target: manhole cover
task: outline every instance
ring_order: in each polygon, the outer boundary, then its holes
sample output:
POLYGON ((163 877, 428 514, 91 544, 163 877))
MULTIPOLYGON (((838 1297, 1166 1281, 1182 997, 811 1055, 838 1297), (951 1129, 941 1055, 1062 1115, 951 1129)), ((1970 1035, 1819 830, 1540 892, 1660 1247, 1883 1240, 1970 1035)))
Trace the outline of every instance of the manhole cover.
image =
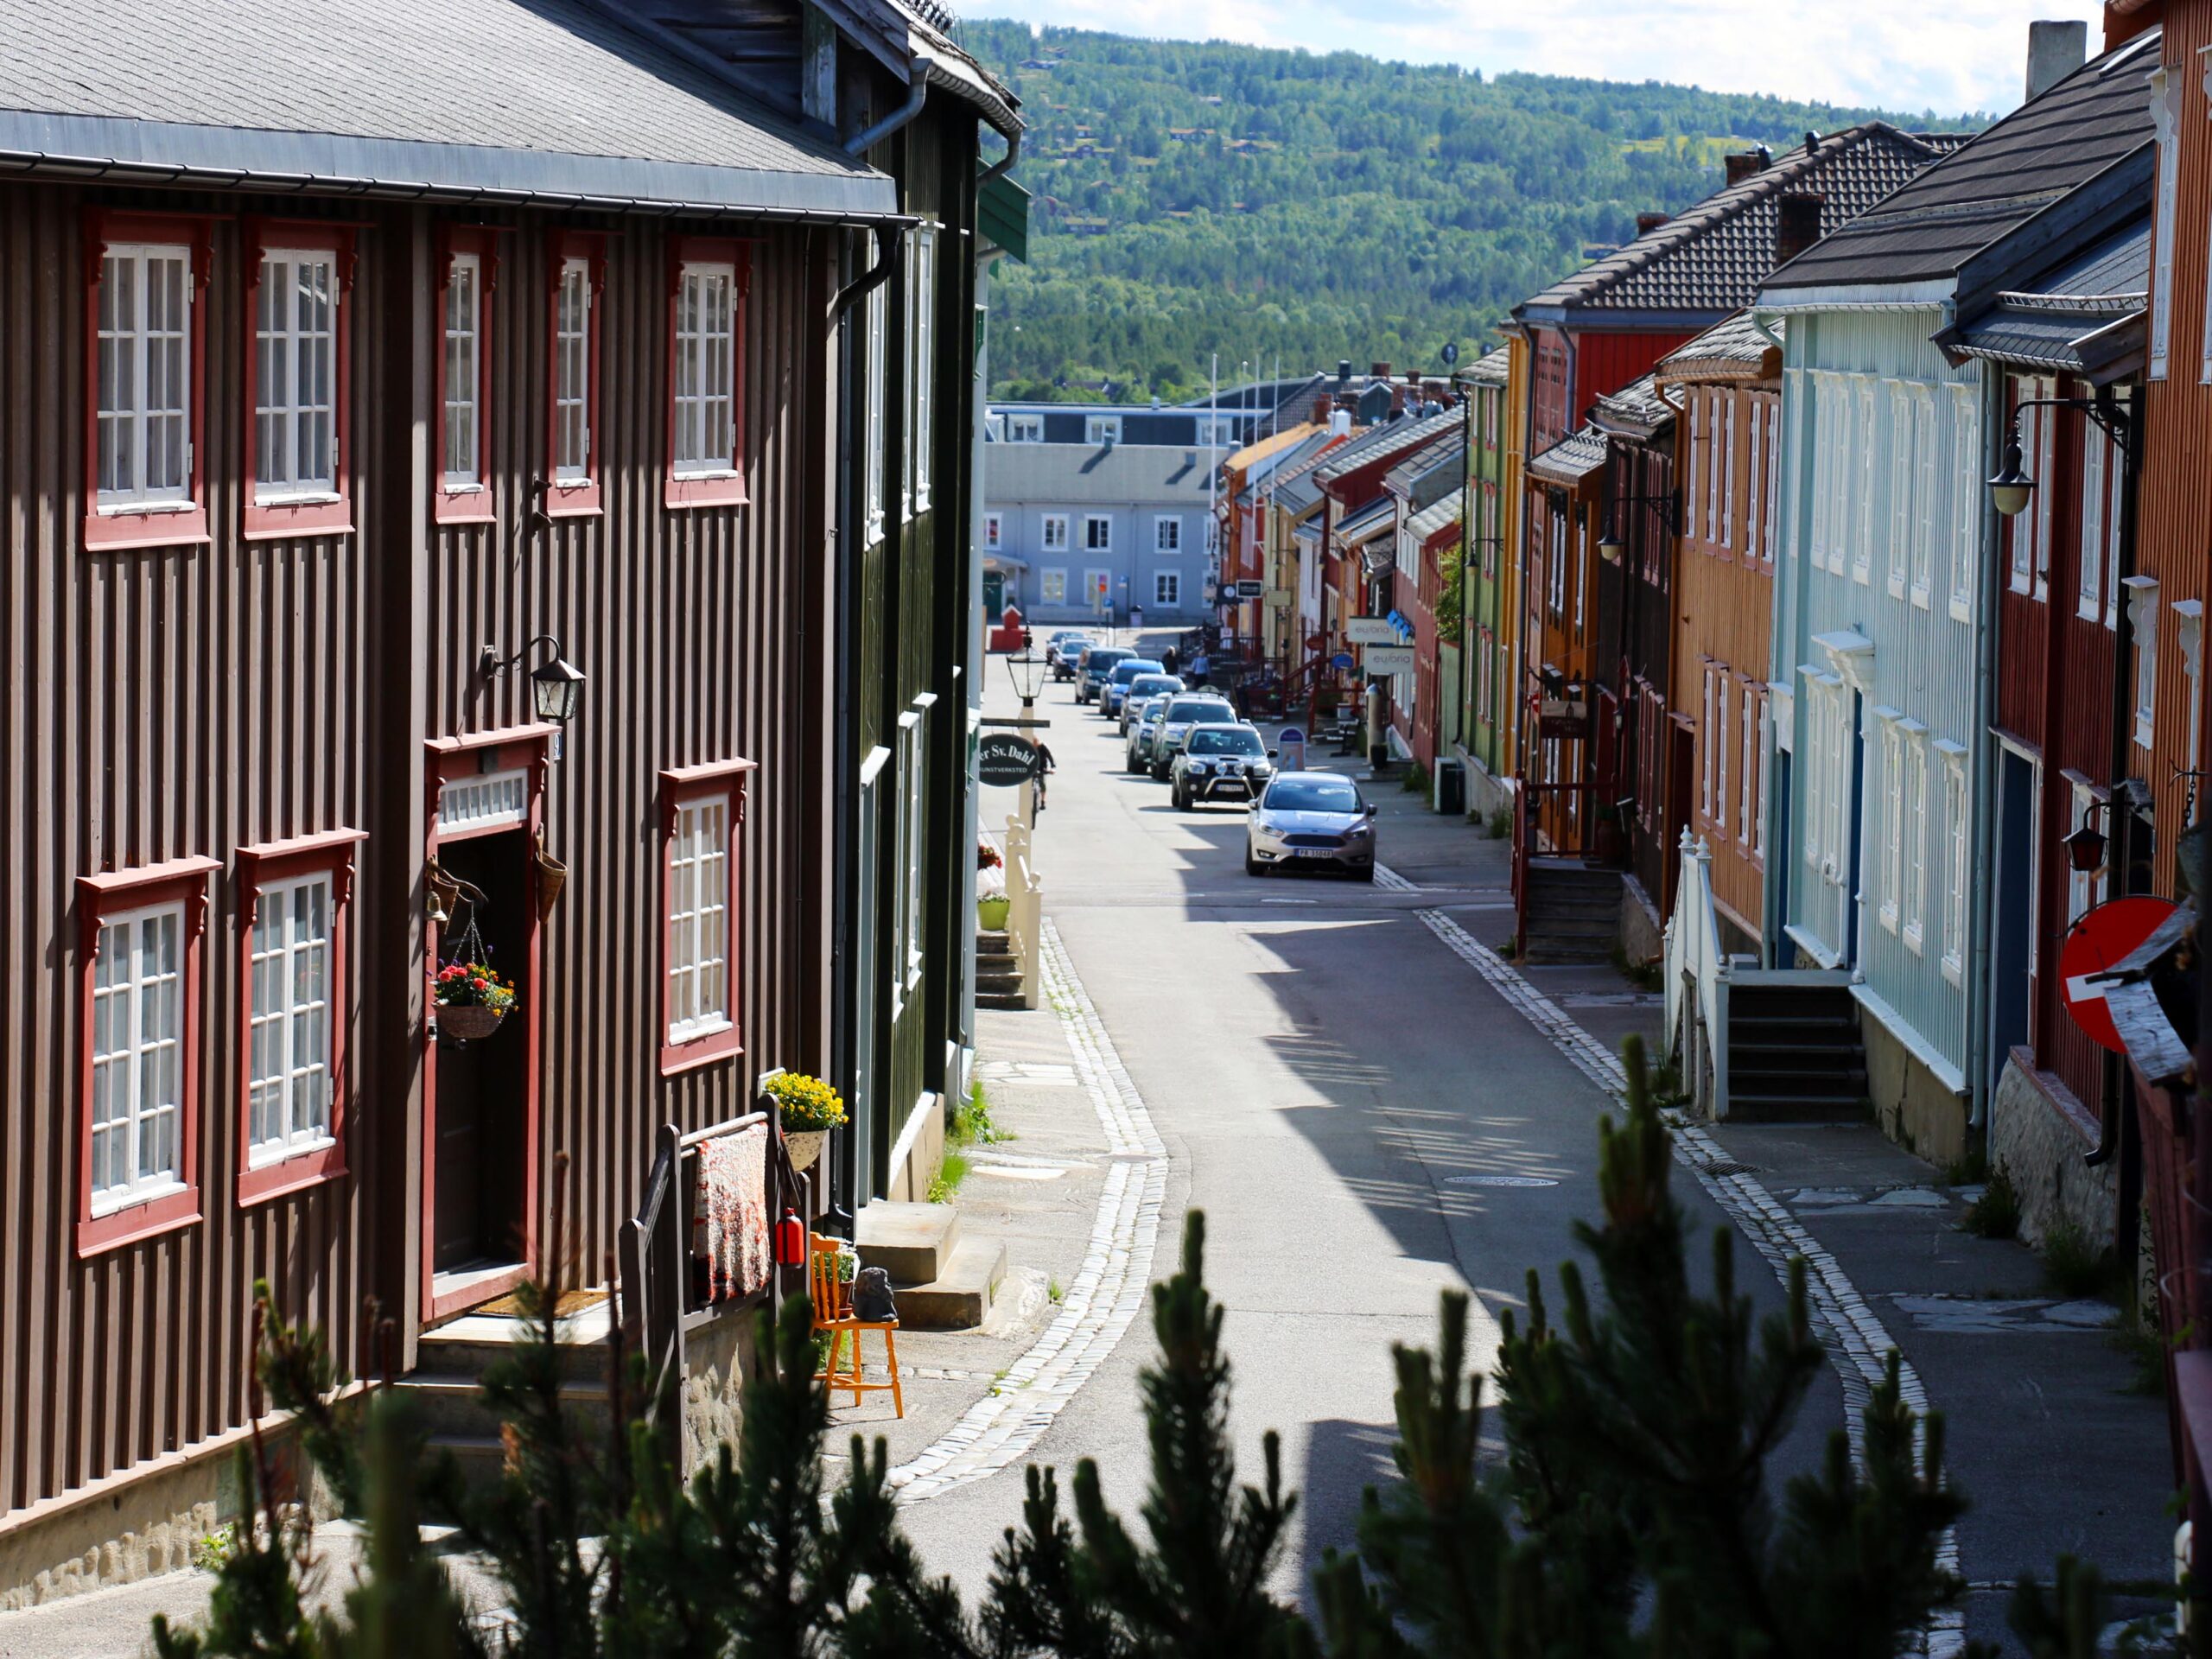
POLYGON ((1554 1186, 1559 1184, 1554 1179, 1515 1174, 1473 1174, 1444 1178, 1446 1184, 1489 1187, 1514 1188, 1536 1188, 1554 1186))
POLYGON ((1727 1177, 1758 1173, 1758 1167, 1738 1161, 1723 1159, 1705 1159, 1695 1161, 1694 1167, 1700 1173, 1718 1177, 1727 1177))

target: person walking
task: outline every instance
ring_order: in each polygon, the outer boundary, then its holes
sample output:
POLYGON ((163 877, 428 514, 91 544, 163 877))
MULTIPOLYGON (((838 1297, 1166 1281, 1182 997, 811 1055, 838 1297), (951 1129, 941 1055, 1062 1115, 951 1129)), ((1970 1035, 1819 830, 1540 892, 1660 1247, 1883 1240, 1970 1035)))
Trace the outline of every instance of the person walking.
POLYGON ((1054 758, 1049 747, 1040 740, 1035 745, 1036 757, 1033 773, 1034 792, 1034 811, 1040 812, 1046 808, 1047 776, 1055 767, 1054 758))
POLYGON ((1207 683, 1210 664, 1205 646, 1201 644, 1190 661, 1188 678, 1192 689, 1204 687, 1207 683))
POLYGON ((1161 658, 1163 671, 1170 675, 1176 674, 1179 658, 1177 650, 1174 645, 1171 644, 1163 649, 1161 658))

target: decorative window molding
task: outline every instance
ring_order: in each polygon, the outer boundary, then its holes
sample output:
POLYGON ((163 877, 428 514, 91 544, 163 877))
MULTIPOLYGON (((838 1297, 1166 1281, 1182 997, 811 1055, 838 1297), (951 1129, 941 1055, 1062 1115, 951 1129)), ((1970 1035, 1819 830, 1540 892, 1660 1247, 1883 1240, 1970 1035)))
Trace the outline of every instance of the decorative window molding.
POLYGON ((1928 877, 1929 775, 1925 725, 1909 718, 1897 721, 1897 728, 1904 744, 1904 830, 1905 850, 1903 889, 1903 924, 1900 934, 1906 947, 1916 955, 1923 952, 1928 877))
POLYGON ((238 850, 239 1055, 238 1202, 263 1203, 345 1175, 345 1121, 348 1087, 350 912, 356 849, 366 832, 346 829, 238 850))
POLYGON ((1154 519, 1155 551, 1161 554, 1176 554, 1181 550, 1181 536, 1182 520, 1179 515, 1160 515, 1154 519))
POLYGON ((1050 605, 1063 605, 1066 603, 1066 570, 1063 568, 1052 568, 1043 570, 1040 579, 1040 602, 1050 605))
POLYGON ((743 504, 747 499, 743 472, 746 315, 750 276, 750 245, 734 238, 678 237, 671 249, 668 339, 669 403, 669 458, 663 496, 669 509, 685 509, 743 504))
POLYGON ((1767 486, 1764 451, 1767 412, 1760 398, 1749 397, 1749 449, 1747 475, 1749 497, 1745 516, 1745 545, 1748 556, 1771 558, 1771 549, 1765 536, 1764 506, 1767 486))
POLYGON ((1724 448, 1724 464, 1718 471, 1721 474, 1721 542, 1732 550, 1736 545, 1737 429, 1738 396, 1732 391, 1723 391, 1719 395, 1722 419, 1717 429, 1724 448))
POLYGON ((1688 408, 1688 439, 1686 450, 1688 474, 1685 499, 1688 506, 1687 535, 1705 540, 1701 520, 1704 497, 1700 488, 1702 454, 1705 446, 1704 411, 1707 399, 1694 394, 1686 399, 1688 408))
POLYGON ((1765 398, 1766 455, 1764 478, 1764 511, 1762 555, 1764 562, 1770 564, 1776 556, 1779 538, 1782 447, 1780 428, 1782 405, 1779 397, 1765 398))
POLYGON ((1875 381, 1872 376, 1856 377, 1858 416, 1856 429, 1857 500, 1845 504, 1854 524, 1852 547, 1852 573, 1853 581, 1862 585, 1871 585, 1873 543, 1876 533, 1879 480, 1877 475, 1877 438, 1875 381))
POLYGON ((1909 525, 1912 540, 1910 563, 1910 601, 1916 608, 1929 609, 1932 602, 1932 563, 1936 534, 1938 476, 1936 460, 1935 408, 1933 389, 1923 384, 1911 387, 1911 403, 1914 507, 1909 525))
POLYGON ((2149 73, 2150 111, 2154 124, 2157 160, 2153 238, 2154 269, 2151 283, 2152 310, 2146 376, 2152 381, 2166 379, 2170 352, 2177 191, 2178 137, 2182 84, 2163 64, 2149 73))
POLYGON ((489 469, 493 308, 499 264, 495 232, 487 229, 445 226, 440 231, 441 257, 435 313, 441 321, 441 348, 435 356, 435 397, 439 414, 434 518, 440 523, 494 523, 495 507, 489 469))
POLYGON ((1914 466, 1910 391, 1902 380, 1886 381, 1891 444, 1887 494, 1889 548, 1885 575, 1886 592, 1894 599, 1904 600, 1909 579, 1914 513, 1914 466))
MULTIPOLYGON (((864 509, 866 543, 872 546, 882 541, 887 528, 888 358, 888 282, 872 289, 864 304, 863 371, 866 411, 864 423, 864 509)), ((1009 442, 1042 442, 1042 416, 1008 416, 1009 442), (1036 437, 1023 436, 1027 422, 1036 421, 1036 437)))
POLYGON ((2152 747, 2155 725, 2158 582, 2153 578, 2139 575, 2125 578, 2127 611, 2135 652, 2133 731, 2135 744, 2146 749, 2152 747))
POLYGON ((2170 607, 2176 620, 2177 639, 2183 672, 2188 681, 2183 704, 2188 712, 2188 770, 2193 772, 2199 768, 2202 721, 2198 712, 2202 707, 2200 699, 2203 602, 2194 599, 2175 602, 2170 607))
POLYGON ((356 264, 354 230, 347 226, 250 219, 244 221, 245 333, 243 473, 249 481, 242 531, 248 539, 351 531, 350 499, 351 297, 356 264))
POLYGON ((931 502, 932 451, 935 439, 934 393, 937 373, 938 233, 935 226, 923 224, 908 232, 910 307, 907 332, 911 393, 909 400, 908 486, 904 498, 912 514, 927 511, 931 502))
POLYGON ((549 388, 546 512, 555 517, 596 514, 602 509, 602 315, 607 260, 604 234, 561 230, 550 236, 547 264, 549 388))
POLYGON ((893 945, 888 962, 893 1019, 898 1019, 920 981, 925 958, 923 888, 927 851, 927 716, 936 700, 933 694, 925 694, 899 716, 896 753, 897 774, 896 903, 893 945))
POLYGON ((1898 932, 1902 911, 1901 898, 1906 878, 1906 769, 1905 741, 1899 728, 1900 711, 1888 708, 1877 708, 1870 711, 1882 721, 1882 834, 1878 911, 1880 925, 1890 933, 1898 932))
POLYGON ((1711 733, 1711 747, 1717 756, 1716 776, 1711 813, 1713 832, 1717 839, 1728 840, 1730 750, 1729 722, 1732 697, 1731 677, 1726 664, 1719 666, 1714 726, 1711 733))
POLYGON ((1972 622, 1975 594, 1974 571, 1980 554, 1981 491, 1977 483, 1983 474, 1976 408, 1971 386, 1955 385, 1950 387, 1953 449, 1950 485, 1952 494, 1947 613, 1954 621, 1972 622))
POLYGON ((210 221, 202 218, 88 209, 84 223, 84 543, 86 548, 109 550, 204 543, 209 537, 205 463, 206 295, 212 264, 210 221))
POLYGON ((1944 822, 1948 844, 1947 876, 1942 971, 1953 985, 1963 984, 1969 873, 1970 819, 1966 765, 1967 752, 1964 746, 1948 739, 1936 739, 1933 747, 1944 761, 1944 822))
POLYGON ((742 933, 741 838, 747 786, 756 763, 736 758, 660 772, 663 941, 660 1072, 666 1077, 718 1061, 741 1052, 742 933))
POLYGON ((200 1069, 201 944, 207 918, 209 876, 220 867, 216 859, 195 855, 160 865, 78 879, 79 994, 79 1135, 76 1250, 86 1256, 197 1223, 200 1219, 198 1158, 200 1069))

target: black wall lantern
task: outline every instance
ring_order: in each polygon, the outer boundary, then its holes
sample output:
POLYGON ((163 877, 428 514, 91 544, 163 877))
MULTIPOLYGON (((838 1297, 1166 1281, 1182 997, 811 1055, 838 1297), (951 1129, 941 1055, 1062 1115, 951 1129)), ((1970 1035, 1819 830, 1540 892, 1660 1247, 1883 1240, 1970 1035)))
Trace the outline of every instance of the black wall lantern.
POLYGON ((537 635, 519 651, 502 660, 494 646, 486 644, 479 658, 478 673, 486 678, 511 669, 540 644, 550 646, 550 658, 530 673, 535 713, 540 721, 565 726, 575 715, 586 676, 563 657, 560 642, 551 635, 537 635))
POLYGON ((1619 530, 1621 507, 1649 506, 1656 509, 1662 525, 1671 533, 1678 530, 1679 503, 1672 492, 1649 495, 1619 496, 1609 505, 1596 543, 1601 558, 1612 564, 1620 563, 1624 550, 1624 538, 1619 530))
POLYGON ((2105 809, 2107 803, 2092 799, 2084 810, 2081 824, 2063 840, 2071 870, 2082 874, 2091 873, 2104 866, 2107 836, 2096 826, 2094 821, 2097 813, 2105 809))

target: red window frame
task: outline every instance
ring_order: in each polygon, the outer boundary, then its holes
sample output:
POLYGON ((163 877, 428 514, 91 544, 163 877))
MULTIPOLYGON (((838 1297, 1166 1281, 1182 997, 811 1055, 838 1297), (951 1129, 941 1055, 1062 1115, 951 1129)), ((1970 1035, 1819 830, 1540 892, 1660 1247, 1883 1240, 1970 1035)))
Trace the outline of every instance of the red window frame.
POLYGON ((561 230, 551 234, 548 240, 546 330, 546 512, 552 517, 595 515, 602 509, 601 346, 603 339, 602 307, 607 261, 605 233, 561 230), (566 264, 572 258, 587 264, 588 308, 586 330, 586 479, 563 483, 556 476, 559 453, 558 359, 558 297, 566 264))
POLYGON ((210 539, 207 478, 206 308, 212 271, 212 219, 205 216, 165 214, 114 209, 87 209, 83 223, 83 539, 86 550, 118 550, 207 543, 210 539), (190 257, 189 375, 187 426, 192 456, 189 470, 191 505, 149 510, 99 510, 98 480, 99 291, 106 250, 118 242, 173 245, 187 248, 190 257))
POLYGON ((351 296, 357 263, 355 231, 348 226, 253 217, 242 224, 243 356, 242 393, 242 484, 245 493, 243 535, 248 540, 352 531, 352 471, 349 460, 351 296), (334 502, 259 502, 257 496, 257 306, 264 256, 270 249, 332 252, 334 269, 333 457, 334 502))
POLYGON ((201 1219, 198 1152, 200 1073, 201 942, 207 921, 210 878, 220 861, 205 855, 190 855, 164 863, 78 879, 79 1006, 77 1097, 78 1145, 76 1250, 82 1258, 194 1224, 201 1219), (96 970, 100 931, 106 919, 122 912, 180 902, 184 911, 177 1171, 183 1188, 94 1217, 92 1185, 93 1018, 96 970))
POLYGON ((350 913, 355 849, 366 836, 365 830, 340 830, 238 849, 238 961, 237 1178, 239 1206, 262 1203, 342 1177, 346 1172, 345 1142, 350 1073, 347 1069, 350 913), (330 951, 327 998, 330 1016, 330 1144, 288 1155, 257 1167, 251 1162, 251 1109, 252 933, 261 898, 269 887, 317 873, 331 877, 330 951))
POLYGON ((734 759, 660 772, 661 819, 660 891, 662 920, 659 1014, 659 1066, 663 1076, 671 1076, 710 1064, 742 1052, 742 829, 749 776, 758 766, 753 760, 734 759), (687 804, 717 794, 729 795, 726 945, 730 1024, 725 1028, 676 1044, 669 1040, 672 1011, 670 990, 672 950, 670 868, 678 810, 687 804))
POLYGON ((445 226, 438 232, 438 267, 434 301, 433 402, 436 415, 429 472, 433 483, 433 518, 439 524, 488 524, 497 522, 493 485, 492 397, 495 306, 498 264, 497 232, 490 228, 445 226), (472 254, 479 259, 477 441, 479 484, 470 488, 448 488, 443 480, 446 392, 444 321, 454 257, 472 254))
POLYGON ((749 315, 750 243, 743 238, 682 236, 671 238, 669 251, 664 348, 666 453, 664 466, 664 504, 671 509, 746 504, 749 499, 746 489, 745 461, 748 431, 745 406, 747 332, 749 315), (680 478, 677 474, 677 399, 676 367, 677 306, 681 279, 687 266, 700 264, 729 264, 734 270, 732 315, 732 471, 725 475, 680 478))

